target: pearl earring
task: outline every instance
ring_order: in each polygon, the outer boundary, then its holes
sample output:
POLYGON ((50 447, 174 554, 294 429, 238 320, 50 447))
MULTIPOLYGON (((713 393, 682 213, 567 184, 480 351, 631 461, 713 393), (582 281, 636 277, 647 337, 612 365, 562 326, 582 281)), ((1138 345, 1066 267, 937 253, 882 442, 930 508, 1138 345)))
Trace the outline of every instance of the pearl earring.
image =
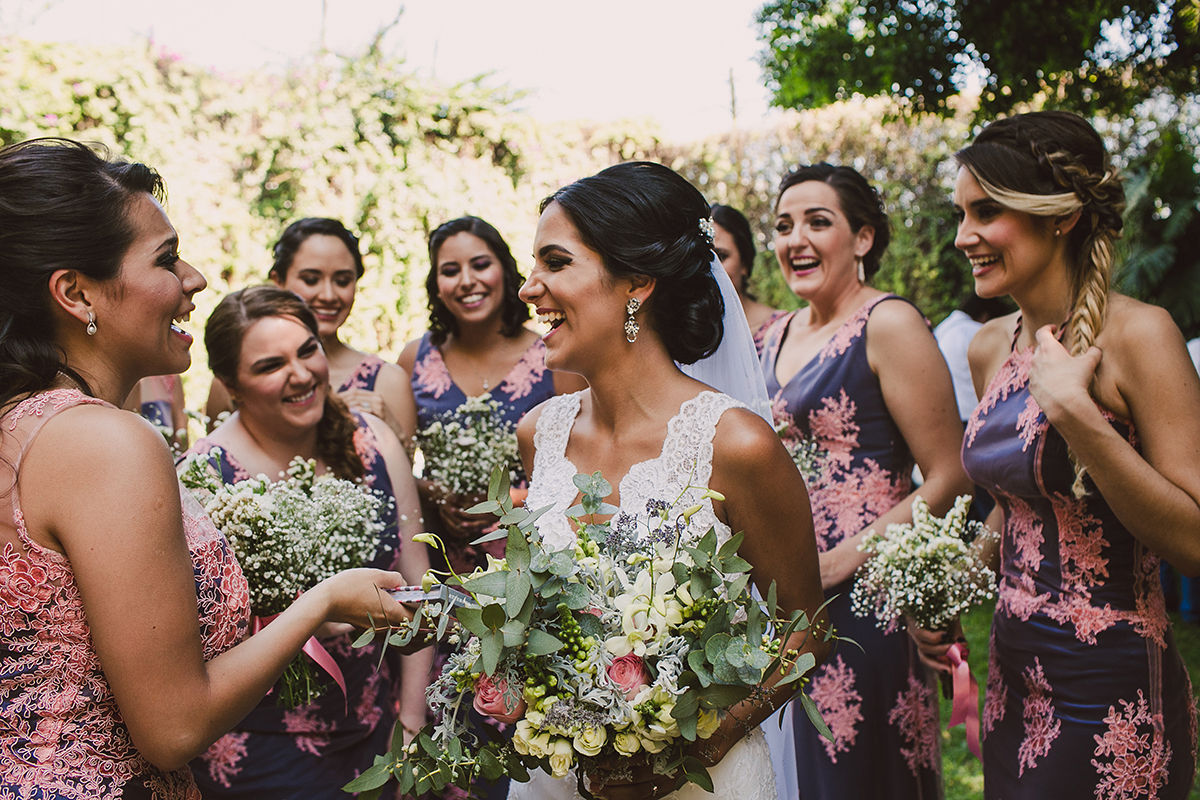
POLYGON ((86 333, 90 336, 94 336, 97 332, 98 328, 95 321, 95 316, 90 310, 88 313, 88 322, 86 328, 86 333))

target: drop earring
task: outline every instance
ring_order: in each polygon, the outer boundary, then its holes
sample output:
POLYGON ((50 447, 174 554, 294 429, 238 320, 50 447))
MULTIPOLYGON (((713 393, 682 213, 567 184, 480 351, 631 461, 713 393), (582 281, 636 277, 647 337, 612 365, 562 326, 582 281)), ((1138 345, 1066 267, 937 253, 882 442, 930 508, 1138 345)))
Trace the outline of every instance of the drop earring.
POLYGON ((865 266, 862 257, 856 257, 857 269, 857 278, 860 283, 865 283, 866 278, 865 273, 865 266))
POLYGON ((626 306, 627 317, 624 326, 627 342, 635 344, 640 327, 634 318, 634 314, 641 308, 641 301, 635 297, 628 300, 626 306))
POLYGON ((90 310, 88 313, 88 322, 86 328, 86 333, 90 336, 94 336, 97 332, 98 328, 95 321, 95 316, 90 310))

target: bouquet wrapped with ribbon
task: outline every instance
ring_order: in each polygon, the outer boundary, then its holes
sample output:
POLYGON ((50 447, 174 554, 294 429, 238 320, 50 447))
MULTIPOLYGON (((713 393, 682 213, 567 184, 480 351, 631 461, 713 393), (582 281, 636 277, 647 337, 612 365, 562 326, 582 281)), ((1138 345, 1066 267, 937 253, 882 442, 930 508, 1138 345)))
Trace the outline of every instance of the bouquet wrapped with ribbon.
MULTIPOLYGON (((743 537, 739 534, 719 545, 715 530, 692 530, 699 505, 682 510, 666 500, 651 500, 644 513, 633 517, 602 501, 613 489, 598 473, 573 478, 582 500, 567 512, 577 532, 576 542, 561 549, 550 548, 539 535, 536 522, 545 511, 514 508, 501 470, 493 473, 487 501, 474 510, 499 514, 502 527, 490 536, 506 538, 506 556, 467 576, 451 576, 447 581, 471 595, 473 602, 457 609, 457 631, 446 623, 450 602, 425 602, 410 625, 429 627, 461 644, 427 692, 434 719, 408 746, 397 736, 390 751, 347 787, 348 791, 373 791, 395 778, 402 794, 440 793, 452 785, 466 789, 475 777, 528 780, 528 770, 537 768, 561 778, 574 768, 581 794, 589 798, 587 778, 621 760, 644 759, 657 771, 713 789, 704 764, 687 753, 690 744, 713 735, 725 708, 752 696, 773 669, 782 672, 782 684, 801 686, 815 662, 811 654, 778 651, 795 630, 814 635, 803 612, 781 617, 772 584, 764 602, 754 601, 749 586, 751 565, 736 554, 743 537), (510 741, 498 734, 484 741, 468 724, 467 711, 471 708, 514 728, 510 741)), ((814 703, 803 693, 800 699, 815 724, 827 732, 814 703)))
MULTIPOLYGON (((972 498, 964 495, 957 498, 952 509, 943 519, 933 515, 924 499, 916 496, 912 505, 913 523, 889 524, 884 535, 870 530, 858 548, 873 556, 859 570, 851 595, 852 609, 860 616, 875 615, 878 625, 889 632, 896 629, 906 618, 925 629, 946 632, 967 609, 995 596, 996 575, 979 561, 979 544, 996 535, 980 523, 966 519, 972 498)), ((954 666, 954 700, 950 726, 966 723, 968 743, 974 755, 979 756, 978 687, 969 671, 966 643, 955 643, 948 654, 954 666)))
MULTIPOLYGON (((249 584, 252 617, 251 632, 256 633, 290 605, 299 594, 340 571, 363 566, 375 556, 383 524, 380 511, 386 501, 382 495, 358 483, 315 474, 315 461, 296 458, 290 464, 285 479, 272 483, 265 475, 232 484, 223 483, 210 461, 211 454, 195 454, 183 460, 178 469, 181 482, 196 496, 233 550, 249 584)), ((327 688, 314 666, 319 666, 345 692, 345 684, 339 667, 315 638, 310 638, 299 656, 288 667, 281 680, 277 703, 290 708, 310 703, 327 688)))

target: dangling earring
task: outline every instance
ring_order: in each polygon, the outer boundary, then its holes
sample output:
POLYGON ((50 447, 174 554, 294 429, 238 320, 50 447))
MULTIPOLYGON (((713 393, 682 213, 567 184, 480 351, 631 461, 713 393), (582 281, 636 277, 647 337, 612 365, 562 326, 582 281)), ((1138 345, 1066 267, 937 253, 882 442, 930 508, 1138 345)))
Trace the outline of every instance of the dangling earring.
POLYGON ((864 262, 861 256, 856 258, 857 268, 857 278, 860 283, 865 283, 866 278, 864 262))
POLYGON ((635 343, 640 328, 633 315, 641 308, 641 301, 635 297, 629 299, 626 304, 627 318, 624 325, 627 343, 635 343))
POLYGON ((90 310, 88 313, 88 322, 86 328, 86 333, 90 336, 94 336, 97 332, 98 329, 95 320, 95 316, 90 310))

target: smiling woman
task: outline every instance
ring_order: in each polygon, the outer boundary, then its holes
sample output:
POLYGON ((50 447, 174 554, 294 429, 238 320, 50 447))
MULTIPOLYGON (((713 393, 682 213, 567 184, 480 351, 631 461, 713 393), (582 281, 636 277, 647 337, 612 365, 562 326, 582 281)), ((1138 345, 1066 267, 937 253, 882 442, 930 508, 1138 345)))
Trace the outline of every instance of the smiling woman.
MULTIPOLYGON (((353 413, 329 387, 329 366, 319 339, 320 325, 309 306, 291 291, 262 285, 225 296, 209 318, 204 337, 211 367, 236 400, 237 411, 189 452, 206 454, 226 484, 263 474, 277 480, 296 456, 315 460, 318 475, 327 471, 339 478, 363 482, 395 502, 381 511, 382 530, 371 566, 400 569, 415 579, 429 568, 424 548, 411 540, 421 530, 417 495, 408 458, 391 430, 377 417, 353 413)), ((398 699, 401 724, 415 731, 425 724, 425 694, 431 657, 428 652, 403 657, 399 665, 385 661, 378 671, 379 645, 351 650, 345 628, 326 627, 320 635, 345 679, 346 697, 333 690, 312 703, 293 709, 279 708, 272 697, 265 700, 192 765, 205 797, 342 797, 340 787, 371 765, 373 757, 390 743, 398 699)))
POLYGON ((166 441, 144 421, 118 408, 139 378, 188 369, 191 338, 174 323, 191 313, 193 296, 206 285, 202 276, 179 256, 177 236, 161 206, 162 178, 145 165, 110 160, 78 142, 36 139, 0 150, 0 577, 0 794, 7 796, 189 798, 197 792, 186 765, 250 711, 314 632, 326 622, 369 625, 369 614, 403 617, 403 609, 380 591, 404 583, 397 573, 371 569, 346 571, 319 584, 294 603, 262 634, 244 642, 249 607, 246 582, 223 537, 174 476, 166 441))

